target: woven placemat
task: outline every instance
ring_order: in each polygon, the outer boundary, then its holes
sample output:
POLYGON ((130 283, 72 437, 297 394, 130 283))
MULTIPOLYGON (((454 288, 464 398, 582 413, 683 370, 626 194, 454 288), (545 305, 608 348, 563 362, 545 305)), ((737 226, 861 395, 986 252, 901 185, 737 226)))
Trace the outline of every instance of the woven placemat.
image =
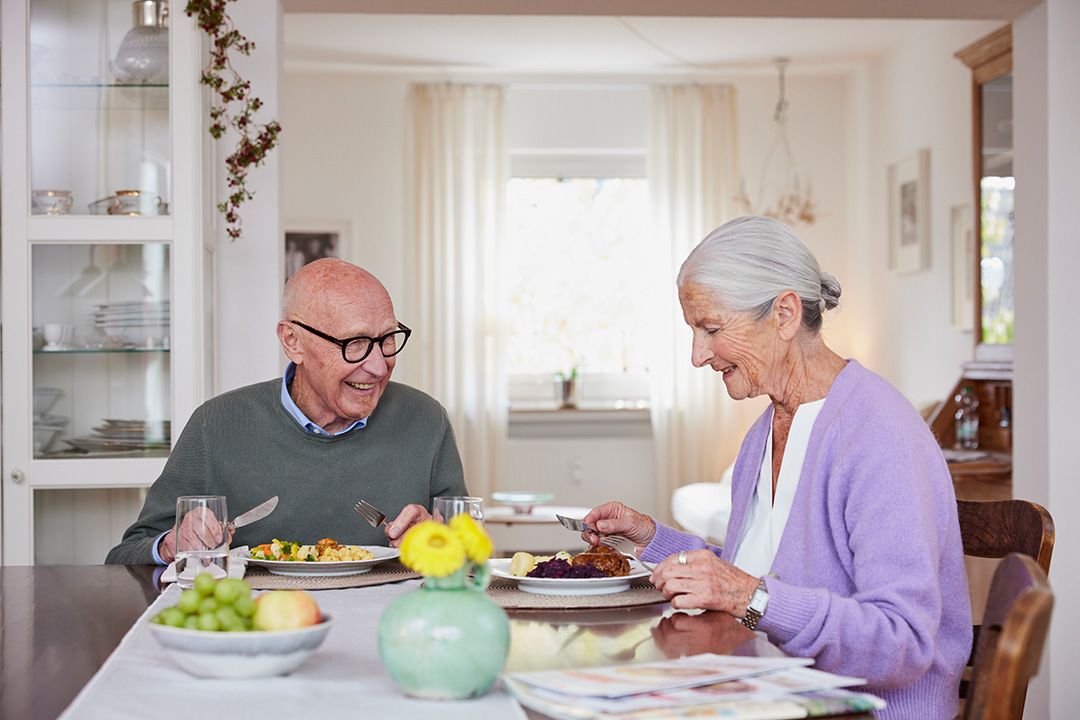
POLYGON ((318 576, 287 576, 273 574, 263 567, 249 566, 244 577, 254 590, 292 589, 315 590, 355 588, 380 585, 419 578, 419 574, 413 572, 396 560, 379 564, 366 573, 354 575, 326 577, 318 576))
POLYGON ((515 583, 498 580, 493 580, 487 591, 487 596, 504 609, 569 609, 592 608, 617 608, 647 605, 665 602, 662 593, 646 580, 633 581, 627 591, 601 595, 546 595, 530 593, 519 590, 515 583))

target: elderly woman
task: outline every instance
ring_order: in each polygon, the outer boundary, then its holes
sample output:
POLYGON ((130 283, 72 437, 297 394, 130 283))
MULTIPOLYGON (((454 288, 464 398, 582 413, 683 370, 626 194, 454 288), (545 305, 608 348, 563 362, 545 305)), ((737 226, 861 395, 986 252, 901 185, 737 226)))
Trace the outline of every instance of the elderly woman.
MULTIPOLYGON (((720 372, 728 393, 735 401, 767 394, 773 402, 746 435, 734 467, 731 516, 722 550, 668 527, 616 501, 594 508, 584 519, 601 534, 621 534, 636 542, 642 560, 658 562, 651 579, 676 608, 699 608, 727 613, 761 632, 788 654, 814 658, 819 669, 866 678, 868 689, 888 701, 887 718, 953 718, 957 712, 958 682, 972 643, 971 616, 954 492, 945 460, 927 425, 904 397, 879 376, 830 350, 820 335, 823 312, 837 306, 841 291, 836 278, 822 271, 807 247, 784 224, 763 217, 742 217, 714 230, 691 252, 676 280, 684 318, 693 331, 692 365, 720 372)), ((600 535, 586 531, 584 539, 595 544, 600 535)))

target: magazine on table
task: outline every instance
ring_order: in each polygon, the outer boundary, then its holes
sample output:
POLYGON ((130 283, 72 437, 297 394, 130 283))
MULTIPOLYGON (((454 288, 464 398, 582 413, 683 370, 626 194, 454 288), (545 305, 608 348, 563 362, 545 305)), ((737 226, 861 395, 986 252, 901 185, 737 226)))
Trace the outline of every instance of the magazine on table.
POLYGON ((870 712, 885 708, 885 702, 875 696, 838 689, 799 694, 771 695, 751 695, 701 702, 696 698, 693 704, 679 705, 671 698, 659 700, 657 706, 622 710, 620 704, 597 710, 594 703, 583 703, 581 697, 554 694, 506 677, 503 683, 521 705, 557 720, 692 720, 699 720, 703 718, 722 718, 730 720, 792 720, 870 712))
POLYGON ((507 676, 517 681, 558 694, 577 696, 594 696, 610 698, 712 684, 813 664, 811 659, 783 657, 754 657, 702 654, 673 660, 605 667, 514 673, 507 676))

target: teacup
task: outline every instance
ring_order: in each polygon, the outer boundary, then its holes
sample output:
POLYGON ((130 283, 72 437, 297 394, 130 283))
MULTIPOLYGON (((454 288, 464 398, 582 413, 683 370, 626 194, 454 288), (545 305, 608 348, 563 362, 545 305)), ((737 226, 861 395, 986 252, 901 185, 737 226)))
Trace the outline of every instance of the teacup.
POLYGON ((69 190, 33 190, 31 194, 32 206, 32 213, 40 215, 63 215, 69 212, 73 204, 73 199, 69 190))
POLYGON ((45 348, 60 348, 69 346, 74 338, 75 329, 73 325, 58 323, 46 323, 43 327, 43 333, 46 343, 45 348))

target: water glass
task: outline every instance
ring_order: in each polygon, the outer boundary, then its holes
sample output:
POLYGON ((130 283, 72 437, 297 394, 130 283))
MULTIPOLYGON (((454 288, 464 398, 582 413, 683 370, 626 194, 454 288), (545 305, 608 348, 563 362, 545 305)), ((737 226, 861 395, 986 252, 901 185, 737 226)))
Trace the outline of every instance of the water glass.
POLYGON ((225 577, 229 544, 227 532, 227 515, 226 498, 222 496, 182 496, 177 499, 175 529, 177 583, 182 587, 191 587, 197 574, 207 572, 217 578, 225 577))
POLYGON ((459 496, 444 496, 434 498, 433 514, 436 521, 447 522, 455 515, 462 514, 467 514, 477 521, 482 523, 484 518, 483 499, 479 497, 459 496))

